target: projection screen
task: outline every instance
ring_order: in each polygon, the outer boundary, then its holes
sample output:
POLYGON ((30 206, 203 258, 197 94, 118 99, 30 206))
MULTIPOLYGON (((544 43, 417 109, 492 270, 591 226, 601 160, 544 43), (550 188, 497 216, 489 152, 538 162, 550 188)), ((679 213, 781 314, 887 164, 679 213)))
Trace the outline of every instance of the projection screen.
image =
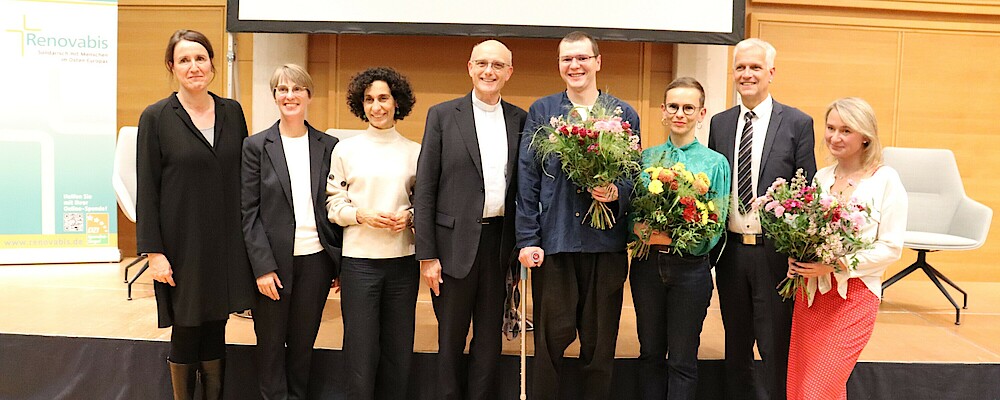
POLYGON ((494 37, 525 37, 558 38, 573 30, 583 30, 601 40, 669 42, 700 44, 735 44, 744 37, 745 5, 744 0, 616 0, 612 1, 522 0, 490 1, 460 0, 389 0, 375 1, 313 0, 228 0, 228 29, 233 32, 390 34, 441 35, 494 37))

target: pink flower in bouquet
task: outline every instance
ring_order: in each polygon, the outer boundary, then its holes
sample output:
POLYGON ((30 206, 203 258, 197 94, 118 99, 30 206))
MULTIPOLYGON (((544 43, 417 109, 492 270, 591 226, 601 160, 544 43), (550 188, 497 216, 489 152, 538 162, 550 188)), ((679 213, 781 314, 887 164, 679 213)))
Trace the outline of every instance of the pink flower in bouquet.
MULTIPOLYGON (((540 163, 549 157, 557 157, 562 170, 570 181, 581 188, 592 188, 606 185, 613 182, 633 179, 639 168, 639 138, 624 131, 621 127, 621 116, 612 114, 609 106, 600 102, 590 109, 585 111, 577 109, 570 110, 567 115, 550 118, 549 124, 539 126, 531 144, 540 163), (586 119, 580 118, 585 115, 586 119)), ((590 221, 590 226, 597 229, 608 229, 615 224, 615 216, 610 207, 594 199, 584 219, 590 221)))

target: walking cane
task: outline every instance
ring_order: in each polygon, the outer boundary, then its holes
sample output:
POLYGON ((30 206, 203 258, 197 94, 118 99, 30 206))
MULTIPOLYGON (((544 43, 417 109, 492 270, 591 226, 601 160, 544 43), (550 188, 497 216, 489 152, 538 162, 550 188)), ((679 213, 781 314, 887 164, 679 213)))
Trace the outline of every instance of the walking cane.
MULTIPOLYGON (((526 327, 526 306, 527 300, 526 283, 528 276, 527 268, 522 263, 521 268, 521 279, 519 283, 522 296, 519 313, 519 326, 521 330, 521 338, 520 359, 521 365, 520 400, 526 400, 526 341, 525 337, 527 332, 526 327)), ((531 255, 532 262, 536 263, 540 260, 541 256, 536 252, 531 255)))

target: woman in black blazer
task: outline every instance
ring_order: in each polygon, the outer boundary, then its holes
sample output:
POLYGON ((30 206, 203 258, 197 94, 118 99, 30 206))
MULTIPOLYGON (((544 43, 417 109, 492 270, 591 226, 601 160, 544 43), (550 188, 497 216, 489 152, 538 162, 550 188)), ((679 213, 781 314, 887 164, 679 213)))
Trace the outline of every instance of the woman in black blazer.
POLYGON ((207 38, 197 31, 179 30, 170 37, 165 54, 165 65, 179 84, 178 92, 144 109, 139 121, 137 152, 137 249, 140 254, 147 254, 153 279, 160 327, 172 327, 169 363, 175 400, 193 398, 197 376, 201 375, 203 399, 222 398, 225 354, 225 328, 229 313, 249 309, 253 300, 253 281, 240 229, 240 164, 242 140, 248 135, 242 107, 236 101, 220 98, 207 90, 214 76, 213 49, 207 38))
POLYGON ((277 68, 270 81, 272 94, 280 113, 280 120, 269 128, 246 139, 243 146, 242 195, 243 234, 259 293, 253 313, 256 336, 260 392, 263 399, 306 399, 311 356, 329 290, 338 270, 341 242, 341 228, 327 220, 325 210, 327 177, 329 173, 331 153, 338 140, 311 127, 304 118, 311 99, 312 79, 302 67, 291 63, 277 68))

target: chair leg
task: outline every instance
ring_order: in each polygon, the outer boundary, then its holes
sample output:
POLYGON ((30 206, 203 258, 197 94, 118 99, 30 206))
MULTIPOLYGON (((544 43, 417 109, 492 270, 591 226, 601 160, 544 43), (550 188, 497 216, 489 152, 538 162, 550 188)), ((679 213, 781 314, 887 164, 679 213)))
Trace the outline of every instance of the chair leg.
POLYGON ((956 320, 955 324, 960 326, 960 309, 957 303, 950 294, 944 287, 936 274, 933 273, 932 270, 926 268, 922 268, 923 271, 928 277, 937 287, 942 294, 946 297, 948 301, 952 304, 956 311, 956 320))
POLYGON ((932 266, 928 265, 928 268, 933 271, 935 275, 936 275, 947 283, 952 287, 957 290, 963 294, 963 304, 962 308, 967 310, 967 302, 968 296, 967 292, 962 289, 956 284, 942 273, 932 266))
POLYGON ((128 280, 127 291, 128 295, 127 296, 127 300, 132 300, 132 286, 138 279, 149 267, 149 263, 147 261, 142 267, 136 275, 129 281, 128 280))
POLYGON ((897 273, 887 280, 882 284, 882 290, 884 291, 890 286, 911 273, 922 267, 922 263, 918 260, 903 270, 897 273))
POLYGON ((134 260, 130 263, 124 268, 124 282, 126 283, 129 281, 128 276, 128 272, 130 268, 147 258, 147 256, 143 255, 141 255, 134 260))
POLYGON ((953 306, 956 310, 956 319, 955 324, 960 326, 960 309, 967 309, 968 294, 943 274, 927 263, 926 258, 927 250, 917 250, 917 260, 912 264, 903 270, 897 273, 883 283, 882 286, 883 291, 890 286, 911 273, 919 269, 925 273, 932 282, 953 306), (963 294, 963 306, 960 308, 957 303, 941 282, 942 279, 949 285, 963 294))

